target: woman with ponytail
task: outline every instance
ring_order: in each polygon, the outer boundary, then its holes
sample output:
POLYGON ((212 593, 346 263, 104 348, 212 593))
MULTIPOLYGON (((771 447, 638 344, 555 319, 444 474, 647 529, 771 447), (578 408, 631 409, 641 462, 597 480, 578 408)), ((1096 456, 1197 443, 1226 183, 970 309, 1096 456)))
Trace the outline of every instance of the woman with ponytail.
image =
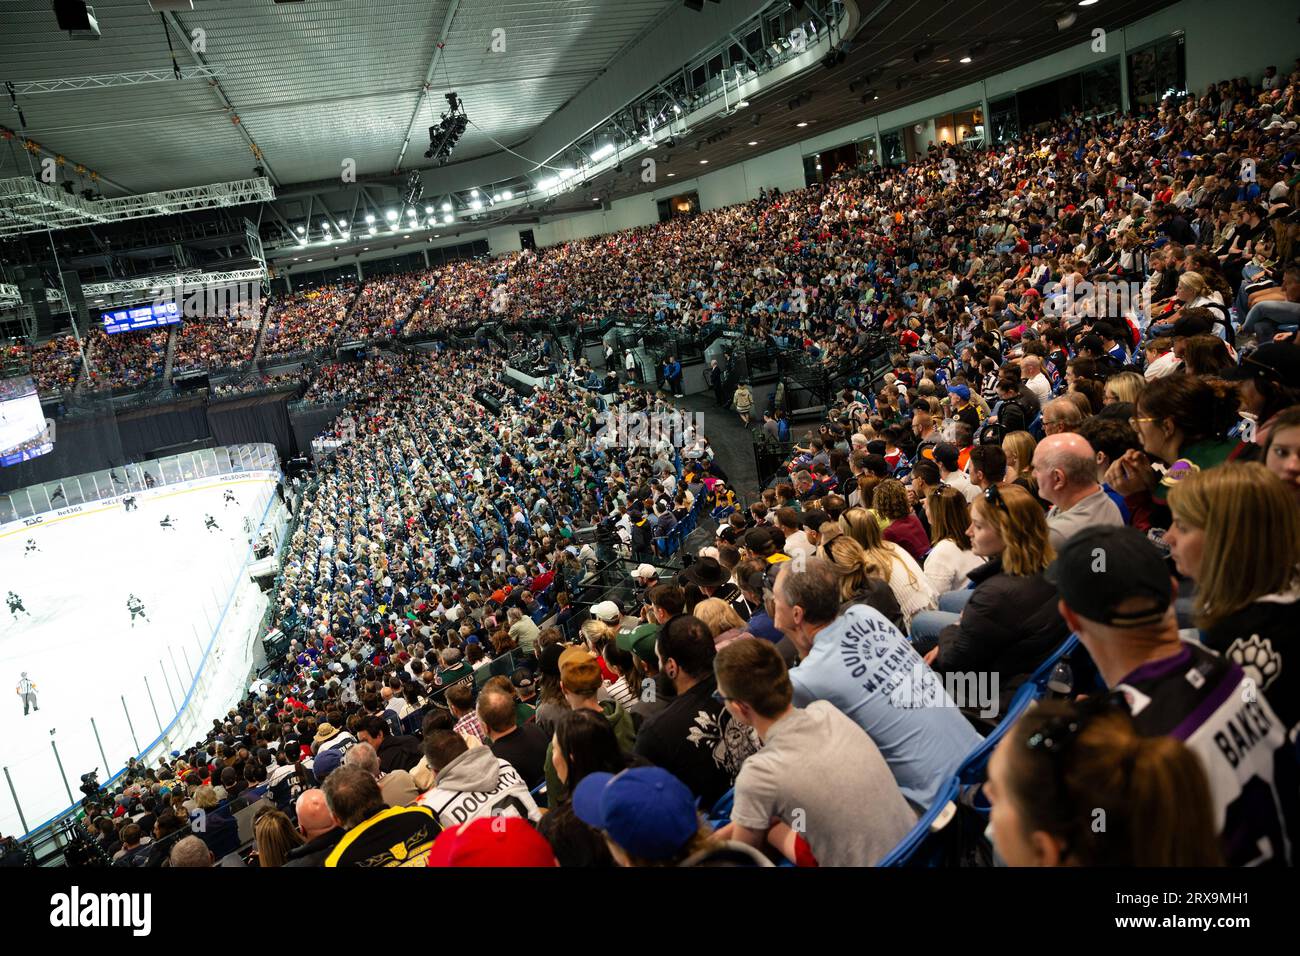
POLYGON ((1139 737, 1127 712, 1112 695, 1080 702, 1045 701, 1030 711, 1007 733, 991 759, 985 790, 991 804, 991 836, 1000 857, 1010 866, 1202 867, 1222 865, 1210 790, 1200 759, 1180 741, 1169 736, 1139 737))
MULTIPOLYGON (((885 540, 879 522, 871 512, 861 508, 847 510, 840 518, 841 536, 860 545, 861 557, 844 544, 834 551, 835 538, 828 547, 824 544, 824 553, 839 567, 853 571, 855 563, 861 566, 863 574, 854 576, 854 582, 869 577, 884 581, 888 586, 908 626, 914 615, 937 607, 938 594, 913 556, 900 545, 885 540)), ((884 608, 877 608, 890 617, 884 608)))

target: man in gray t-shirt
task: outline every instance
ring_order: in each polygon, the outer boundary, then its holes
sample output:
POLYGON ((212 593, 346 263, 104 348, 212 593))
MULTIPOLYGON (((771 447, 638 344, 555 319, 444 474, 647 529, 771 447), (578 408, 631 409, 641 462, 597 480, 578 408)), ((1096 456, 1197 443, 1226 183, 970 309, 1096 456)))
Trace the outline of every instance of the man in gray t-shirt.
POLYGON ((1086 527, 1124 525, 1124 520, 1118 507, 1097 481, 1097 464, 1094 451, 1086 439, 1074 432, 1048 436, 1036 446, 1033 459, 1033 470, 1040 496, 1053 504, 1046 517, 1051 543, 1058 551, 1073 534, 1086 527))
POLYGON ((731 823, 719 835, 763 849, 770 842, 795 863, 815 862, 821 866, 871 866, 879 862, 907 835, 917 818, 900 790, 887 763, 867 733, 827 701, 815 701, 803 709, 792 706, 793 690, 783 658, 770 642, 754 639, 735 641, 718 652, 714 662, 719 694, 733 719, 756 729, 764 746, 746 759, 736 779, 731 823))

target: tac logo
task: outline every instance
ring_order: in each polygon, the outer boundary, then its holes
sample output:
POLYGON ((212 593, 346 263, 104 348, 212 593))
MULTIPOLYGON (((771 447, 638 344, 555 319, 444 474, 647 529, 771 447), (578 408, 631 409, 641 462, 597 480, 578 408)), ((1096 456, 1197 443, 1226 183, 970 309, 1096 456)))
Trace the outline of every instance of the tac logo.
POLYGON ((42 523, 43 518, 40 516, 24 519, 24 526, 29 527, 42 523))

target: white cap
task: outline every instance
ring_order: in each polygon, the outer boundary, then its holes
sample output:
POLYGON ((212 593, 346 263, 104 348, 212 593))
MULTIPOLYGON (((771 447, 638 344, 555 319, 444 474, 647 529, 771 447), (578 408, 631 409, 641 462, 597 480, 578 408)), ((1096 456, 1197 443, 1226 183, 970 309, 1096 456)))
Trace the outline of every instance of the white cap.
POLYGON ((644 577, 657 576, 657 571, 652 565, 646 564, 642 564, 637 567, 633 573, 634 577, 640 578, 644 577))
POLYGON ((591 607, 591 612, 593 616, 607 623, 613 623, 618 621, 621 616, 618 606, 612 601, 606 600, 599 603, 591 607))

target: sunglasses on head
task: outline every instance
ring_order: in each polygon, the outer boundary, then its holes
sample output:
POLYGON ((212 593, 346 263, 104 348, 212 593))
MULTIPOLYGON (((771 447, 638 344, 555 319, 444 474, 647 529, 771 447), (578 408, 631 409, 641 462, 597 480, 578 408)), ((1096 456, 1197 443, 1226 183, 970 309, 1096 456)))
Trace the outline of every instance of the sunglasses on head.
POLYGON ((984 491, 984 498, 989 504, 998 508, 1009 515, 1009 510, 997 484, 992 484, 984 491))

